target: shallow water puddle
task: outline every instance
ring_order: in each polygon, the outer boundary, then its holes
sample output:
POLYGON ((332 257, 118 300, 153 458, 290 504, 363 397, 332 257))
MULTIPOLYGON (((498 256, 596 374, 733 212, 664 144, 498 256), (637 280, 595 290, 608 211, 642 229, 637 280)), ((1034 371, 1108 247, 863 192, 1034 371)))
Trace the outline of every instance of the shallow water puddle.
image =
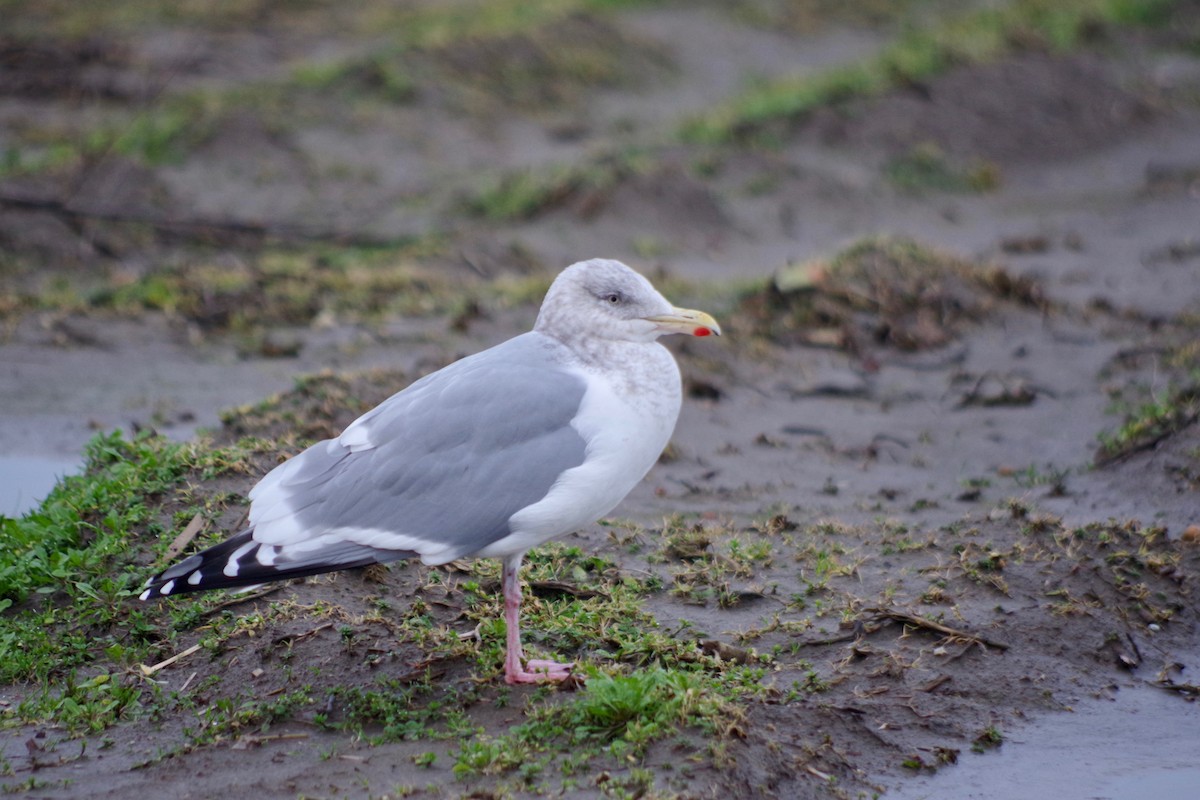
POLYGON ((1195 755, 1200 727, 1200 704, 1188 702, 1156 688, 1136 685, 1122 688, 1114 700, 1098 700, 1076 705, 1075 711, 1041 717, 1028 727, 1008 732, 999 752, 961 757, 958 765, 933 775, 899 783, 885 795, 890 800, 921 800, 952 797, 964 800, 1006 800, 1020 798, 1053 797, 1057 800, 1193 800, 1200 796, 1200 766, 1195 755))
POLYGON ((36 507, 49 493, 61 477, 78 472, 81 466, 80 461, 29 456, 0 456, 0 516, 21 516, 36 507))

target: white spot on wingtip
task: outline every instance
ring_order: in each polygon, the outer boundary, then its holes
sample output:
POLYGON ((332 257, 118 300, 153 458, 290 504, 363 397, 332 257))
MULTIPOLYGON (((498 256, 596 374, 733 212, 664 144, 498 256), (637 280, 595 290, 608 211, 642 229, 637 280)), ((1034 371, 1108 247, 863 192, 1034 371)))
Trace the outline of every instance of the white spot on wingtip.
POLYGON ((189 575, 187 579, 187 583, 194 586, 200 584, 202 577, 201 570, 195 570, 189 575))
POLYGON ((174 587, 176 581, 172 580, 162 585, 159 591, 162 595, 166 595, 170 594, 174 587))
POLYGON ((149 599, 151 593, 151 589, 147 589, 139 595, 139 600, 145 601, 149 599))
POLYGON ((257 542, 251 541, 239 547, 232 553, 231 553, 223 570, 223 574, 229 577, 238 577, 240 569, 240 559, 256 546, 257 542))

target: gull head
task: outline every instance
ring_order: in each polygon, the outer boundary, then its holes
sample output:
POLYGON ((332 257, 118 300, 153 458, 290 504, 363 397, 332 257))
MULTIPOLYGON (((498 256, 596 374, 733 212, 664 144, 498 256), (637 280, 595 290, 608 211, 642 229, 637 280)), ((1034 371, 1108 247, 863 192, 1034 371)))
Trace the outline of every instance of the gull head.
POLYGON ((662 296, 647 279, 618 260, 592 259, 574 264, 562 271, 552 284, 542 304, 535 329, 568 343, 585 339, 598 339, 635 342, 650 342, 662 335, 676 333, 698 336, 721 335, 720 327, 710 315, 701 311, 675 307, 662 296))

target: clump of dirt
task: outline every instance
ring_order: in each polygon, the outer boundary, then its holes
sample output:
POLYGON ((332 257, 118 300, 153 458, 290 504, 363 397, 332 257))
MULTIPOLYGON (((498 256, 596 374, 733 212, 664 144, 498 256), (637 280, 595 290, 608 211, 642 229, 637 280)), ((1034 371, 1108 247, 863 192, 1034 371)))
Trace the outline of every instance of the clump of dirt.
POLYGON ((985 317, 1003 303, 1043 309, 1047 303, 1036 280, 1015 276, 998 265, 975 263, 906 239, 867 239, 834 256, 829 262, 805 264, 784 272, 764 288, 745 296, 741 302, 742 320, 749 320, 750 332, 786 344, 804 343, 835 346, 862 355, 874 348, 886 347, 909 352, 941 347, 953 341, 966 326, 985 317))

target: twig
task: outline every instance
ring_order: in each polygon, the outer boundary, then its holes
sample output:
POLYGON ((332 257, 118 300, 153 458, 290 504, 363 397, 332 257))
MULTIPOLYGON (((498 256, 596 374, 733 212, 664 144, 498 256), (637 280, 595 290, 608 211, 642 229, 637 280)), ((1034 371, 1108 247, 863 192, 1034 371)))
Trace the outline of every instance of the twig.
POLYGON ((194 653, 201 649, 201 644, 196 644, 183 651, 167 659, 152 666, 140 665, 141 672, 144 676, 149 677, 161 670, 194 653))
POLYGON ((201 531, 204 525, 204 519, 202 513, 197 513, 183 530, 172 542, 163 556, 163 562, 172 562, 182 553, 201 531))
POLYGON ((832 776, 821 771, 810 765, 806 765, 805 768, 807 772, 820 779, 827 782, 832 781, 832 776))
POLYGON ((948 674, 943 674, 920 688, 920 691, 927 693, 931 693, 946 683, 952 680, 952 676, 948 674))
POLYGON ((238 595, 215 606, 202 613, 199 617, 200 621, 206 619, 227 608, 248 602, 254 601, 279 591, 287 584, 278 584, 261 591, 251 594, 238 595))
POLYGON ((861 638, 861 633, 852 631, 842 634, 820 639, 803 640, 797 643, 797 646, 801 647, 831 645, 856 640, 861 638))
POLYGON ((284 733, 280 734, 245 734, 241 736, 232 744, 230 749, 235 750, 246 750, 253 746, 257 746, 269 742, 276 741, 306 739, 310 737, 308 733, 284 733))
POLYGON ((887 619, 909 626, 933 631, 941 634, 970 642, 982 644, 1003 651, 1009 648, 1008 644, 989 639, 985 637, 948 626, 930 619, 913 614, 892 609, 875 608, 868 611, 875 616, 876 620, 887 619))
POLYGON ((1178 693, 1191 698, 1200 696, 1200 685, 1176 682, 1168 678, 1145 682, 1151 685, 1164 690, 1178 693))
POLYGON ((928 719, 937 716, 936 714, 924 714, 919 711, 912 702, 905 704, 900 704, 900 707, 907 709, 920 719, 928 719))
POLYGON ((272 647, 277 647, 281 645, 291 645, 315 635, 323 631, 333 627, 334 622, 325 622, 305 632, 298 634, 289 634, 276 638, 272 643, 272 647))

